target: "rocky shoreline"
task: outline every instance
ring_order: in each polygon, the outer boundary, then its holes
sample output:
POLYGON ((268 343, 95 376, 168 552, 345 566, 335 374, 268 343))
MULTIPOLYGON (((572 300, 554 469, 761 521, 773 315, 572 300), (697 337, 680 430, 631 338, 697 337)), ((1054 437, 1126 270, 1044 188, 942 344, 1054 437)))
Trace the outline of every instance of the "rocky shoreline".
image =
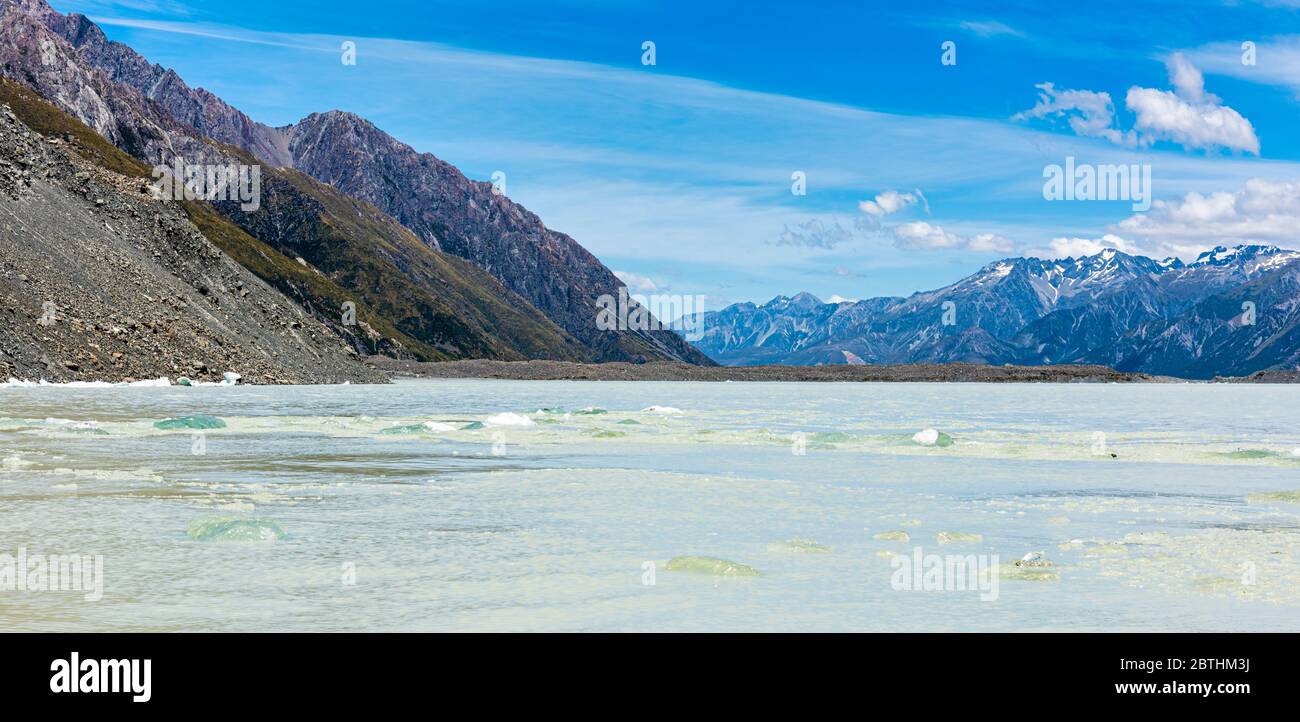
POLYGON ((384 357, 367 357, 367 363, 398 378, 468 378, 534 380, 682 381, 841 382, 936 382, 1105 383, 1179 383, 1185 380, 1139 373, 1127 373, 1096 365, 1027 366, 992 366, 968 364, 919 364, 887 366, 872 365, 707 367, 673 363, 649 363, 645 364, 615 363, 587 364, 540 360, 512 362, 477 360, 426 363, 396 360, 384 357))

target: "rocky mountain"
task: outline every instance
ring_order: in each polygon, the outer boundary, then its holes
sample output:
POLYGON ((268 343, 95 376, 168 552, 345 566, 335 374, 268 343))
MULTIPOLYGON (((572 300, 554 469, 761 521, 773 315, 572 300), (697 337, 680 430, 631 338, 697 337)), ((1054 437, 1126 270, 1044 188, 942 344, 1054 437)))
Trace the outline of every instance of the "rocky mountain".
MULTIPOLYGON (((480 357, 505 359, 542 358, 588 360, 595 354, 475 264, 428 247, 391 217, 299 172, 265 165, 242 149, 205 137, 129 84, 118 82, 108 75, 150 66, 124 45, 109 44, 98 29, 83 18, 59 15, 39 0, 0 0, 0 74, 16 79, 103 136, 116 147, 144 163, 145 175, 154 164, 256 166, 261 173, 260 202, 254 210, 231 201, 185 205, 202 231, 229 254, 292 297, 363 352, 433 360, 480 357), (356 305, 356 324, 344 321, 347 303, 356 305), (108 72, 93 63, 108 63, 108 72)), ((164 97, 181 97, 180 80, 162 71, 153 90, 172 88, 164 97)), ((232 122, 254 134, 259 128, 232 122)))
MULTIPOLYGON (((569 236, 547 229, 538 217, 481 182, 469 180, 459 170, 429 154, 419 154, 360 117, 337 111, 313 114, 292 126, 277 129, 258 123, 206 90, 188 87, 174 71, 150 63, 126 45, 111 41, 83 15, 60 15, 40 0, 0 0, 11 12, 63 41, 55 44, 33 32, 20 39, 33 57, 39 47, 43 65, 54 65, 60 75, 93 69, 133 99, 143 98, 166 119, 145 116, 143 124, 114 122, 121 108, 100 109, 91 94, 79 92, 87 83, 62 84, 61 93, 50 97, 132 155, 154 162, 169 150, 162 141, 177 131, 242 150, 262 163, 280 168, 280 177, 294 169, 397 220, 434 253, 468 260, 511 292, 503 300, 541 313, 553 328, 500 340, 491 353, 492 339, 466 339, 459 334, 483 329, 450 329, 436 323, 403 330, 450 355, 640 361, 666 359, 708 364, 712 361, 669 331, 605 331, 596 327, 596 299, 603 294, 616 295, 621 284, 610 270, 569 236), (44 60, 58 55, 63 43, 72 50, 71 62, 44 60)), ((1 57, 0 70, 46 93, 53 90, 32 65, 1 57)), ((397 323, 427 309, 384 309, 397 323)), ((463 308, 440 296, 439 300, 459 311, 463 308)), ((299 188, 308 195, 320 195, 319 189, 299 188)), ((508 317, 500 326, 509 329, 513 324, 508 317)))
POLYGON ((876 298, 850 303, 825 304, 808 294, 776 298, 764 305, 736 304, 706 315, 701 349, 725 364, 985 363, 990 364, 1096 363, 1131 371, 1198 378, 1251 373, 1262 369, 1293 368, 1300 358, 1300 338, 1293 339, 1293 285, 1300 270, 1300 253, 1269 246, 1243 246, 1214 248, 1187 265, 1176 259, 1157 260, 1109 249, 1088 257, 1060 259, 1009 258, 991 264, 950 286, 904 298, 876 298), (1256 323, 1245 324, 1242 303, 1255 303, 1256 323))
POLYGON ((340 337, 225 254, 199 231, 181 206, 155 200, 137 178, 108 169, 94 146, 85 146, 74 133, 41 133, 24 123, 8 102, 0 101, 0 378, 44 379, 52 381, 145 379, 165 375, 217 382, 228 370, 256 383, 325 383, 382 381, 383 376, 362 364, 340 337))

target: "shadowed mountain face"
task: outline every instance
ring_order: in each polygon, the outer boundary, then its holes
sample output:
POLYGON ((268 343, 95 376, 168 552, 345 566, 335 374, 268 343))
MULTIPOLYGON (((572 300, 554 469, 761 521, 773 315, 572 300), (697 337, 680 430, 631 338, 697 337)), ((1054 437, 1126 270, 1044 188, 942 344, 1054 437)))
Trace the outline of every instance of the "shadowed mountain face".
MULTIPOLYGON (((708 364, 712 361, 670 331, 610 331, 597 328, 597 297, 617 294, 622 283, 602 263, 570 237, 546 228, 538 217, 493 190, 490 184, 469 180, 459 170, 429 154, 419 154, 358 116, 337 111, 313 114, 292 127, 274 128, 257 123, 206 90, 190 88, 172 71, 150 63, 129 47, 110 40, 83 15, 59 15, 39 0, 0 0, 0 5, 42 27, 72 48, 72 67, 59 67, 54 73, 101 74, 109 87, 93 88, 107 109, 81 91, 82 82, 51 98, 131 154, 154 164, 170 150, 162 136, 179 134, 211 139, 244 151, 265 164, 298 171, 396 219, 430 250, 468 261, 508 289, 508 295, 487 287, 505 302, 540 312, 552 328, 501 339, 495 352, 455 337, 459 332, 440 327, 441 337, 425 339, 418 328, 411 334, 451 355, 641 361, 665 359, 708 364), (123 95, 122 88, 134 103, 143 97, 161 117, 128 118, 107 96, 123 95)), ((55 89, 29 61, 0 55, 5 73, 46 93, 55 89)), ((37 34, 8 33, 32 58, 46 52, 37 34)), ((385 309, 395 323, 417 309, 385 309)), ((300 194, 320 196, 320 189, 298 188, 300 194)))
POLYGON ((1098 363, 1130 371, 1198 378, 1248 374, 1262 369, 1296 368, 1300 354, 1295 288, 1300 272, 1300 253, 1269 246, 1240 246, 1210 250, 1188 265, 1174 258, 1163 261, 1107 250, 1092 256, 1051 261, 1029 258, 1003 259, 950 286, 904 298, 878 298, 834 304, 823 303, 809 294, 777 298, 764 305, 738 304, 707 315, 700 349, 726 364, 982 363, 999 364, 1098 363))

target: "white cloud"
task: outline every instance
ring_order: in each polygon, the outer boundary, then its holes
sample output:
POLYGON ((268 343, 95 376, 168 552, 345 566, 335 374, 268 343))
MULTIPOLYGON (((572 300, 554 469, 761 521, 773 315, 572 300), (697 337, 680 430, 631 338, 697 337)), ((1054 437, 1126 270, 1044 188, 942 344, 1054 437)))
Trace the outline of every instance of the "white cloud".
POLYGON ((1204 79, 1202 73, 1195 67, 1180 53, 1174 53, 1165 63, 1177 95, 1191 103, 1218 103, 1219 99, 1211 94, 1207 96, 1204 90, 1204 79))
POLYGON ((1031 118, 1040 119, 1050 116, 1067 117, 1071 129, 1079 136, 1103 138, 1120 145, 1131 146, 1136 145, 1136 135, 1131 132, 1125 133, 1113 126, 1115 113, 1113 102, 1108 93, 1083 90, 1057 90, 1051 81, 1034 86, 1040 90, 1038 103, 1032 108, 1012 116, 1012 120, 1023 121, 1031 118))
POLYGON ((1126 97, 1126 105, 1136 116, 1134 127, 1140 134, 1143 144, 1149 144, 1158 140, 1169 140, 1188 148, 1212 150, 1220 147, 1259 155, 1260 144, 1251 123, 1234 109, 1220 104, 1220 98, 1204 92, 1204 82, 1201 74, 1182 54, 1174 53, 1167 62, 1171 83, 1176 87, 1173 92, 1137 87, 1130 88, 1126 97))
POLYGON ((1028 256, 1047 259, 1074 258, 1094 255, 1106 249, 1114 249, 1130 254, 1151 255, 1133 243, 1113 234, 1107 234, 1098 239, 1058 237, 1051 240, 1046 248, 1032 249, 1026 252, 1028 256))
POLYGON ((651 278, 634 273, 615 270, 614 275, 628 287, 631 292, 638 293, 652 293, 661 289, 651 278))
POLYGON ((916 221, 895 226, 890 229, 895 239, 895 244, 898 248, 919 250, 948 249, 982 251, 1010 252, 1014 247, 1014 242, 995 234, 987 233, 966 237, 947 231, 940 226, 921 221, 916 221))
POLYGON ((1136 116, 1133 129, 1126 132, 1116 127, 1114 105, 1108 93, 1083 90, 1056 90, 1052 83, 1039 83, 1039 102, 1032 108, 1012 116, 1012 120, 1041 119, 1049 116, 1067 117, 1071 129, 1079 136, 1102 138, 1123 146, 1148 146, 1162 140, 1174 142, 1188 149, 1216 150, 1220 148, 1260 155, 1260 144, 1252 123, 1235 110, 1222 104, 1220 98, 1205 92, 1202 73, 1180 53, 1175 53, 1165 62, 1174 91, 1132 86, 1125 96, 1126 107, 1136 116))
POLYGON ((1243 242, 1290 244, 1300 243, 1300 182, 1280 182, 1256 178, 1247 181, 1242 189, 1234 192, 1188 193, 1181 200, 1155 201, 1150 212, 1133 216, 1115 225, 1114 230, 1125 235, 1163 243, 1179 251, 1180 256, 1191 255, 1218 245, 1231 245, 1243 242))
POLYGON ((927 213, 929 212, 928 203, 920 189, 916 189, 911 193, 900 193, 894 190, 888 190, 875 196, 874 201, 866 200, 859 202, 859 208, 862 212, 875 217, 881 217, 891 214, 918 203, 922 203, 927 213))
POLYGON ((965 239, 965 247, 971 250, 978 251, 1009 252, 1013 250, 1015 246, 1014 242, 1004 237, 990 233, 983 233, 969 237, 965 239))

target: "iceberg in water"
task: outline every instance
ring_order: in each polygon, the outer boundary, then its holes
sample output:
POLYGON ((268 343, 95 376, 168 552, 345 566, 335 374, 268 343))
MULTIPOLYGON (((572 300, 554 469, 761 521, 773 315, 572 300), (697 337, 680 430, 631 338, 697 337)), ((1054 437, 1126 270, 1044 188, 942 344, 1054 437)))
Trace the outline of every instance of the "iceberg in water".
POLYGON ((800 553, 831 553, 831 548, 813 540, 796 538, 778 542, 771 543, 767 546, 769 551, 800 553))
POLYGON ((534 426, 535 422, 531 419, 522 415, 509 412, 504 412, 487 417, 483 422, 486 426, 503 427, 527 427, 534 426))
POLYGON ((671 571, 713 575, 718 576, 759 576, 759 572, 750 566, 718 558, 703 556, 679 556, 670 560, 665 567, 666 570, 671 571))
POLYGON ((950 435, 938 431, 932 428, 928 428, 917 433, 912 436, 912 441, 920 445, 944 447, 952 445, 953 441, 950 435))
POLYGON ((154 427, 161 430, 204 430, 225 428, 226 424, 223 420, 209 415, 200 414, 182 417, 164 419, 153 423, 154 427))
POLYGON ((244 542, 275 541, 285 538, 285 533, 275 522, 250 518, 222 517, 215 518, 210 517, 193 520, 186 531, 192 540, 206 542, 244 542))
POLYGON ((426 421, 420 423, 400 425, 386 428, 381 430, 380 434, 388 435, 407 434, 455 431, 456 427, 445 423, 433 421, 426 421))
POLYGON ((644 413, 651 413, 665 415, 681 415, 683 412, 677 407, 653 405, 641 410, 644 413))

